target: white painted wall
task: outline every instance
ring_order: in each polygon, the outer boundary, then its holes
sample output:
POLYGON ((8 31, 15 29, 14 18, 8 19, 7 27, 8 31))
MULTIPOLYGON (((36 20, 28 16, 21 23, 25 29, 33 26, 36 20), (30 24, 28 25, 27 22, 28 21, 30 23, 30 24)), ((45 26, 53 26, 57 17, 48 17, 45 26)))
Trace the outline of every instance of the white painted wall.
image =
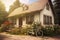
POLYGON ((26 24, 26 17, 23 17, 22 21, 23 19, 22 24, 23 29, 24 28, 27 27, 31 27, 31 25, 26 24))
POLYGON ((52 18, 52 23, 54 26, 54 18, 53 14, 51 10, 51 7, 48 11, 46 8, 46 7, 43 9, 44 10, 39 13, 41 14, 37 13, 36 14, 34 17, 34 21, 40 23, 41 23, 42 26, 46 26, 43 24, 43 15, 51 16, 52 18))
MULTIPOLYGON (((47 11, 46 7, 43 9, 44 10, 39 13, 34 14, 34 22, 42 23, 41 24, 42 26, 46 26, 43 24, 43 15, 47 15, 52 17, 52 23, 54 26, 54 18, 53 14, 50 7, 49 11, 48 9, 47 11)), ((26 17, 22 17, 24 18, 21 20, 23 20, 22 23, 22 27, 26 27, 27 26, 26 21, 26 17)), ((16 22, 18 23, 18 21, 16 22)), ((17 24, 17 25, 18 25, 19 24, 17 24)))
POLYGON ((16 18, 16 22, 15 27, 19 27, 19 18, 16 18))
POLYGON ((27 23, 26 25, 26 17, 23 17, 22 22, 22 27, 26 27, 27 23))
MULTIPOLYGON (((54 18, 53 14, 50 7, 50 10, 47 10, 46 7, 43 9, 44 10, 39 13, 34 14, 34 22, 41 23, 42 26, 46 26, 43 24, 43 15, 47 15, 52 17, 52 23, 54 26, 54 18)), ((23 27, 27 26, 26 21, 26 17, 23 17, 23 27)))
POLYGON ((43 22, 43 15, 47 15, 52 17, 52 23, 54 26, 54 18, 53 14, 51 10, 51 7, 48 11, 45 6, 44 10, 40 13, 40 21, 42 25, 44 25, 43 22))
POLYGON ((34 22, 40 23, 40 13, 36 13, 34 16, 34 22))

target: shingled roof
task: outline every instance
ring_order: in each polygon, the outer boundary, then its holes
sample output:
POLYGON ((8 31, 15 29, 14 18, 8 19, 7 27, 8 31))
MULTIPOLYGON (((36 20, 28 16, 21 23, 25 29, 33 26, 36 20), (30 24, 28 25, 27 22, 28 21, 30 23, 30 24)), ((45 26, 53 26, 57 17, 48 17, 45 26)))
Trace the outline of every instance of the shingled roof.
POLYGON ((48 1, 49 0, 40 0, 38 1, 33 3, 29 5, 28 6, 28 10, 24 10, 22 9, 24 8, 20 7, 16 9, 8 15, 8 17, 17 16, 15 15, 20 15, 28 13, 39 10, 42 10, 45 6, 48 1))

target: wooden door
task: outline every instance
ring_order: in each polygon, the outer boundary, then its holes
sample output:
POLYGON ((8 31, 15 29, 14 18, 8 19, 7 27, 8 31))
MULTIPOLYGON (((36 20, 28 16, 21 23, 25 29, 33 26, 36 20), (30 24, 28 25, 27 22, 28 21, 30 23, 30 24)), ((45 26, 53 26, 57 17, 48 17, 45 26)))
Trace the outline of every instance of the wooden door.
POLYGON ((19 18, 19 27, 23 26, 22 25, 22 18, 19 18))

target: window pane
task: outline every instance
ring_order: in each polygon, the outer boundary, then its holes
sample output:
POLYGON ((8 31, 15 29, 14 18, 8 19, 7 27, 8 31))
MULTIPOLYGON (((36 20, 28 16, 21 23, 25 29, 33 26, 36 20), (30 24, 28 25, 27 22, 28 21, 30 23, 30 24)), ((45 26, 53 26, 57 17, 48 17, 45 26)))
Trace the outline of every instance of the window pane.
POLYGON ((49 16, 47 16, 46 22, 49 26, 49 16))
POLYGON ((46 16, 44 14, 43 19, 44 24, 46 24, 46 16))
POLYGON ((50 24, 52 24, 52 17, 50 17, 50 24))
POLYGON ((46 9, 49 10, 49 4, 47 2, 46 7, 46 9))
POLYGON ((28 15, 30 16, 26 16, 26 23, 28 24, 32 24, 34 20, 34 16, 32 15, 28 15))
POLYGON ((52 24, 52 18, 53 17, 49 16, 44 15, 43 18, 43 22, 45 25, 49 25, 52 24))

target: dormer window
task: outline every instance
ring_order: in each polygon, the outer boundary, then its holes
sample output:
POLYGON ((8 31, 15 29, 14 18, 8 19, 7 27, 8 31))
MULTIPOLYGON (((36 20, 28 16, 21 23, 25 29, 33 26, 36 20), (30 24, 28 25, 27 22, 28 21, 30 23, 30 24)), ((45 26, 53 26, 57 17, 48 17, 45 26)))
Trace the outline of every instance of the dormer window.
POLYGON ((49 10, 49 4, 47 2, 46 7, 46 9, 49 10))
POLYGON ((28 6, 27 5, 23 5, 23 10, 28 10, 28 6))

